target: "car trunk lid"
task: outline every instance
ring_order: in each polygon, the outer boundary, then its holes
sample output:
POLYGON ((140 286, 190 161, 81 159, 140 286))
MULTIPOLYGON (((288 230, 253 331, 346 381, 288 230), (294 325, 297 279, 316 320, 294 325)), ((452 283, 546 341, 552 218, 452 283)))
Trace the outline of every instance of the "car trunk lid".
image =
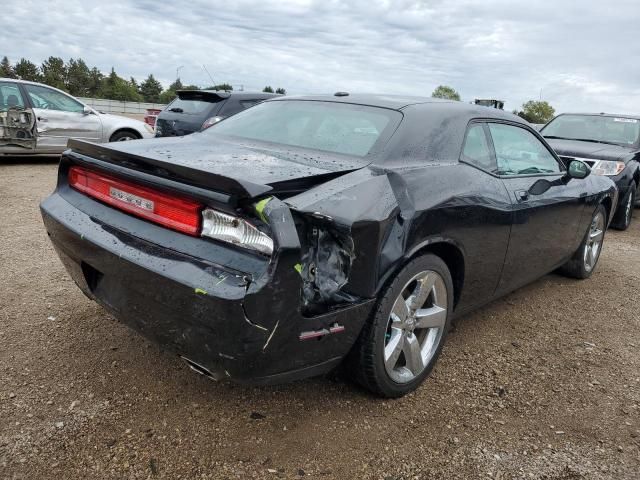
POLYGON ((302 192, 328 180, 363 167, 368 163, 358 159, 351 159, 345 156, 289 149, 244 144, 216 139, 215 144, 206 144, 194 136, 100 145, 71 139, 68 146, 76 153, 111 164, 169 180, 181 182, 202 189, 210 190, 229 196, 233 203, 245 199, 251 199, 268 194, 286 196, 302 192))

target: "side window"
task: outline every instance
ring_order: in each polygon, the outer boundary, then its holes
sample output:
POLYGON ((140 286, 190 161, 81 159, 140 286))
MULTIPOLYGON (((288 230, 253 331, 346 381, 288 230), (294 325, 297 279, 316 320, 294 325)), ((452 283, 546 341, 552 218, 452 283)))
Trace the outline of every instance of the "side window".
POLYGON ((35 108, 54 110, 77 113, 83 112, 84 106, 79 102, 67 95, 43 86, 25 84, 25 87, 32 103, 35 108))
POLYGON ((245 109, 245 107, 238 101, 230 97, 225 103, 222 108, 218 115, 226 117, 233 115, 245 109))
POLYGON ((484 170, 495 173, 497 169, 496 164, 491 154, 487 138, 482 124, 473 124, 468 130, 465 139, 461 159, 466 162, 484 170))
POLYGON ((544 145, 531 133, 524 128, 503 124, 490 123, 489 127, 496 154, 498 174, 503 175, 517 175, 543 173, 561 173, 560 165, 544 145))
POLYGON ((25 105, 23 97, 17 84, 6 82, 0 82, 0 111, 7 111, 11 108, 25 109, 25 105))
POLYGON ((263 100, 256 99, 252 99, 250 100, 244 100, 240 102, 244 110, 255 105, 258 103, 259 103, 263 100))

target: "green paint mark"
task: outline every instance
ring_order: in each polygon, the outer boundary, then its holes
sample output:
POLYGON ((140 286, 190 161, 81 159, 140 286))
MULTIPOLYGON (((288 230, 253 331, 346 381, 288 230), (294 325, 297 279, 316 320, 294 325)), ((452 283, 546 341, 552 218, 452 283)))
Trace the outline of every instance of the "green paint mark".
POLYGON ((299 263, 295 265, 294 264, 294 269, 300 274, 302 274, 302 270, 303 268, 301 264, 299 263))
POLYGON ((268 197, 260 201, 255 204, 255 209, 261 219, 266 223, 268 223, 267 219, 263 212, 265 207, 268 203, 273 197, 268 197))
POLYGON ((195 293, 198 294, 207 295, 207 291, 200 288, 195 288, 195 293))

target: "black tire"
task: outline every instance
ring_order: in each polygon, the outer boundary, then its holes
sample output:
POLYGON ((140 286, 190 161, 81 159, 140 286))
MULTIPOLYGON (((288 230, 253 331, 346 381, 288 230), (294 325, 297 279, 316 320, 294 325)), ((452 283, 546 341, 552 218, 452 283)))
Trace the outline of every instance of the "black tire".
MULTIPOLYGON (((636 190, 636 195, 635 208, 640 208, 640 184, 638 184, 636 190)), ((637 181, 636 183, 638 183, 637 181)))
POLYGON ((121 130, 116 132, 110 137, 109 142, 113 142, 133 140, 142 138, 138 134, 132 131, 128 130, 121 130))
POLYGON ((637 187, 635 181, 632 181, 628 189, 628 191, 624 199, 620 204, 611 225, 615 229, 623 231, 628 229, 631 223, 634 207, 636 203, 637 187))
POLYGON ((355 345, 350 353, 345 366, 346 373, 353 379, 361 385, 372 392, 383 397, 394 398, 402 396, 416 389, 430 373, 439 356, 451 324, 451 316, 454 292, 451 275, 445 263, 438 257, 432 254, 426 254, 410 261, 383 290, 371 318, 365 324, 355 345), (435 350, 423 371, 412 380, 405 383, 399 383, 393 380, 385 368, 384 359, 384 350, 392 307, 412 279, 417 275, 427 271, 436 272, 443 281, 446 292, 446 319, 435 350))
POLYGON ((606 232, 607 216, 607 212, 604 206, 600 204, 593 213, 591 221, 582 241, 579 247, 569 261, 558 270, 566 276, 579 279, 585 279, 590 277, 597 266, 604 242, 604 237, 606 232), (592 227, 598 215, 601 215, 604 220, 602 231, 602 236, 595 261, 592 265, 588 266, 586 250, 589 248, 590 235, 592 232, 592 227))

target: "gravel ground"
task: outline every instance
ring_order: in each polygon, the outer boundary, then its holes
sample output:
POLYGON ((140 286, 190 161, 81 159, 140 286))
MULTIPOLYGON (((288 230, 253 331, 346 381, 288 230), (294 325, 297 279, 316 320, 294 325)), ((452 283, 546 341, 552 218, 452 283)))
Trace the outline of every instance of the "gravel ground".
POLYGON ((342 378, 320 378, 277 387, 251 388, 215 383, 192 373, 180 360, 117 323, 99 307, 86 299, 68 278, 49 243, 39 215, 38 204, 54 187, 56 168, 54 161, 0 159, 0 368, 0 479, 156 478, 181 479, 229 478, 412 479, 441 478, 640 479, 640 325, 636 301, 640 278, 640 210, 628 232, 609 231, 598 270, 589 281, 574 281, 552 274, 464 318, 451 337, 431 377, 417 392, 395 401, 377 399, 342 378))

